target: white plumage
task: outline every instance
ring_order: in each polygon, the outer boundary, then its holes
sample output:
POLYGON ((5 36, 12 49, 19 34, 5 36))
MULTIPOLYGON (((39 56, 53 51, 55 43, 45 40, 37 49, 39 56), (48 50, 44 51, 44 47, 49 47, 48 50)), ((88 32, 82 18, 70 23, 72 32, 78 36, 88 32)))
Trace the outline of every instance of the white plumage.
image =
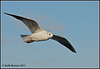
POLYGON ((75 49, 73 47, 68 40, 63 37, 56 35, 53 34, 49 32, 44 30, 39 26, 37 22, 31 19, 20 16, 15 15, 7 13, 5 13, 5 14, 15 17, 17 19, 21 20, 29 29, 32 33, 32 35, 21 35, 21 36, 24 41, 24 42, 31 43, 35 41, 42 41, 50 39, 56 40, 57 41, 69 49, 73 52, 76 53, 75 49))

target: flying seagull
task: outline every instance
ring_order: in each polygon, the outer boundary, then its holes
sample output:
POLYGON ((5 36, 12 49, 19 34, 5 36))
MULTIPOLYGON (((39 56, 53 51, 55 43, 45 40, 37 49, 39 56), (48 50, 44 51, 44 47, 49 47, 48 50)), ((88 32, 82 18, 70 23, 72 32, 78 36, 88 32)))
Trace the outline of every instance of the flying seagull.
POLYGON ((31 31, 32 35, 21 35, 22 38, 24 42, 29 43, 31 43, 35 41, 44 41, 50 39, 56 40, 57 41, 69 49, 73 52, 76 53, 75 49, 74 48, 70 43, 68 40, 63 37, 56 35, 52 34, 52 33, 42 29, 37 22, 31 19, 24 17, 11 14, 7 13, 3 13, 9 15, 17 19, 22 21, 29 29, 31 31))

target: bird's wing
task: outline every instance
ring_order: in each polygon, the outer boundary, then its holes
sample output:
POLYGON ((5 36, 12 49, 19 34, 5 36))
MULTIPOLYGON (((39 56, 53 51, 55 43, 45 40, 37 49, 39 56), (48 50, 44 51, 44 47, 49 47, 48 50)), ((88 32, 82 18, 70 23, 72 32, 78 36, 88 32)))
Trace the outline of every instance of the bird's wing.
POLYGON ((32 33, 38 32, 42 30, 36 21, 35 21, 31 19, 20 16, 15 15, 7 13, 3 13, 14 17, 17 19, 21 20, 29 29, 32 33))
POLYGON ((54 36, 50 39, 52 39, 57 41, 69 49, 73 52, 76 53, 75 49, 73 47, 68 40, 63 37, 56 35, 52 35, 54 36))

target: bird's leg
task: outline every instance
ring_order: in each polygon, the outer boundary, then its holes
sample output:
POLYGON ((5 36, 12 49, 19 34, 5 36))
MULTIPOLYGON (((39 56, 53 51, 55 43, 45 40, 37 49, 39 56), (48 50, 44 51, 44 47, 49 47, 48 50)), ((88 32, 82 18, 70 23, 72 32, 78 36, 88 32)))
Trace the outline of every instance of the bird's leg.
POLYGON ((28 43, 32 43, 34 41, 32 40, 28 41, 26 42, 28 43))

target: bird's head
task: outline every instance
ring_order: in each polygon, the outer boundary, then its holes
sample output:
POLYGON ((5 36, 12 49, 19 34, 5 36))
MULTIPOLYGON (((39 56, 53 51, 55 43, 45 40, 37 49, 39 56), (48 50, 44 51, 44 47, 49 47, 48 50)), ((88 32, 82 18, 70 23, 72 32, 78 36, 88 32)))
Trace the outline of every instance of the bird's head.
POLYGON ((46 34, 48 38, 52 38, 53 36, 53 34, 47 31, 46 34))

